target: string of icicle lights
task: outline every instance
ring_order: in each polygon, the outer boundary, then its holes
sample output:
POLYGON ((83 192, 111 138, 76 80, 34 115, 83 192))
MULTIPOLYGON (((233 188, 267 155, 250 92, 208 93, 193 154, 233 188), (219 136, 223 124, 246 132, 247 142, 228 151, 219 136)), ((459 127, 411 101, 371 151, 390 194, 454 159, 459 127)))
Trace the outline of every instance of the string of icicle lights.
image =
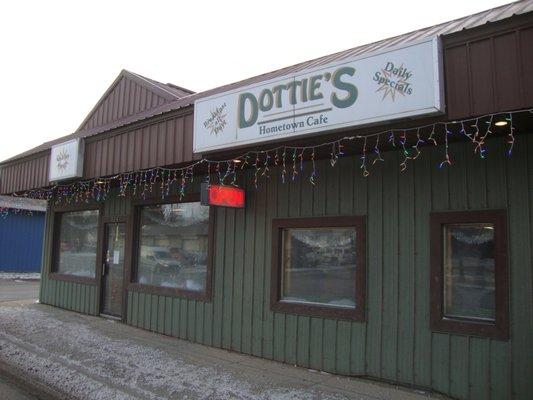
POLYGON ((466 137, 473 147, 473 153, 484 159, 486 155, 486 140, 497 126, 503 125, 507 147, 507 155, 511 157, 515 140, 515 128, 513 124, 513 116, 520 113, 533 114, 533 109, 524 109, 516 111, 493 113, 469 119, 445 122, 438 122, 413 128, 388 130, 366 135, 346 136, 336 140, 308 146, 280 146, 266 150, 249 151, 231 159, 221 160, 202 159, 180 168, 169 168, 159 167, 123 173, 103 178, 98 178, 38 189, 29 190, 17 195, 23 197, 51 200, 56 204, 65 204, 105 200, 112 186, 118 186, 120 196, 126 196, 128 192, 135 196, 139 195, 143 198, 153 191, 155 186, 159 185, 162 198, 177 194, 181 199, 185 195, 187 187, 195 181, 195 168, 205 164, 207 168, 205 182, 226 185, 236 185, 238 171, 248 167, 254 170, 253 179, 254 185, 257 189, 260 177, 269 177, 273 167, 279 167, 281 182, 294 181, 305 176, 304 160, 311 162, 310 170, 306 178, 313 186, 317 180, 315 153, 320 148, 331 148, 329 160, 332 167, 336 165, 339 158, 345 155, 346 143, 361 142, 362 146, 357 162, 363 176, 370 176, 370 166, 384 161, 380 147, 384 144, 398 149, 403 155, 400 170, 405 171, 410 163, 419 157, 422 145, 427 144, 435 145, 443 144, 443 158, 437 167, 442 168, 452 165, 453 161, 449 154, 449 137, 457 135, 466 137))

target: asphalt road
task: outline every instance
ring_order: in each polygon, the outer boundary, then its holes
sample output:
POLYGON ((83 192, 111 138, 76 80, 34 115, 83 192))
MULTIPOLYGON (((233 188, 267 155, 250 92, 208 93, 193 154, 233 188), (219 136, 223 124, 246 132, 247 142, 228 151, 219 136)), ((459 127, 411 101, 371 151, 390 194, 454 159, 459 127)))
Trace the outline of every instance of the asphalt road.
MULTIPOLYGON (((38 298, 39 288, 39 281, 17 281, 0 279, 0 303, 13 301, 32 300, 38 298)), ((2 373, 0 368, 0 399, 5 400, 39 400, 39 397, 32 395, 11 378, 2 373)))
POLYGON ((37 299, 39 291, 39 281, 20 281, 8 280, 0 279, 0 303, 4 302, 26 300, 37 299))

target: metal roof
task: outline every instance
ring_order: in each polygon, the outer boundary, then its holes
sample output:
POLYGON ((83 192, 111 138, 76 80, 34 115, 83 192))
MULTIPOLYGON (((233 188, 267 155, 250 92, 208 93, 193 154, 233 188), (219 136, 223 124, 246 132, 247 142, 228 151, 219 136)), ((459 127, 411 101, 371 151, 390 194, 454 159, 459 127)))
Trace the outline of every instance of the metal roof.
MULTIPOLYGON (((429 37, 447 35, 461 31, 475 28, 489 23, 493 23, 513 16, 533 12, 533 0, 521 0, 464 17, 375 42, 321 57, 260 75, 199 93, 191 94, 185 93, 190 91, 178 87, 183 97, 151 109, 122 119, 113 123, 62 137, 42 144, 7 160, 0 162, 0 164, 22 158, 49 149, 54 145, 73 138, 82 137, 88 137, 155 116, 192 105, 197 99, 230 90, 304 70, 310 68, 392 47, 429 37)), ((142 77, 156 86, 160 85, 169 90, 176 85, 167 85, 142 77)))
POLYGON ((195 93, 194 91, 185 88, 169 83, 165 84, 152 79, 130 71, 125 71, 130 74, 135 76, 144 81, 172 95, 176 99, 180 99, 195 93))

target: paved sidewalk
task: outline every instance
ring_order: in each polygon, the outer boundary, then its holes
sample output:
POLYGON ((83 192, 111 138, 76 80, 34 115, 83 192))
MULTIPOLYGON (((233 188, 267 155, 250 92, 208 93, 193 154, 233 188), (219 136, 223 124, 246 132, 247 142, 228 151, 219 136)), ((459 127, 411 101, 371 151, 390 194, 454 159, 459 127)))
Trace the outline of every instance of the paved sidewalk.
POLYGON ((39 292, 39 288, 40 282, 36 280, 3 279, 3 278, 0 274, 0 303, 7 301, 20 300, 33 299, 37 300, 39 292))
POLYGON ((65 398, 104 400, 109 399, 193 399, 329 399, 333 400, 360 399, 411 399, 418 400, 442 397, 364 380, 334 376, 196 344, 160 335, 101 318, 86 316, 43 305, 17 301, 0 303, 0 361, 19 371, 29 379, 37 381, 63 393, 65 398))

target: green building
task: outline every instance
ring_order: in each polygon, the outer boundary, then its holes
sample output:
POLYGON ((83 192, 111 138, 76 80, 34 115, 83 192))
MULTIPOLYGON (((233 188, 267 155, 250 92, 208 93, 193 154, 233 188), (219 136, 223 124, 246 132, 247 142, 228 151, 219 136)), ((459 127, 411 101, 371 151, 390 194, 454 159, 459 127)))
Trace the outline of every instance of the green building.
POLYGON ((211 346, 337 374, 366 377, 436 391, 458 399, 530 399, 533 395, 533 71, 533 1, 520 1, 485 12, 320 58, 202 93, 122 71, 76 132, 0 163, 0 193, 50 199, 47 213, 40 302, 78 312, 118 319, 127 324, 211 346), (244 190, 245 207, 234 207, 243 193, 236 188, 244 190))

